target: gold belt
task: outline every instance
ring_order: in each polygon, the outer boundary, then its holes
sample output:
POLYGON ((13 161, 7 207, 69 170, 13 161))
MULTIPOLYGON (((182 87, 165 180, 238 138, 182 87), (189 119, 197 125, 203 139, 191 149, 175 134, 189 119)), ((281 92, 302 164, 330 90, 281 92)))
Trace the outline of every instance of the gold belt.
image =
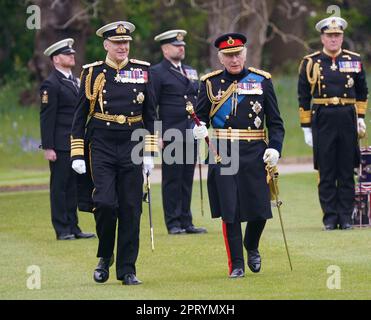
POLYGON ((221 139, 236 140, 244 140, 248 141, 257 140, 264 140, 266 139, 266 135, 265 130, 258 130, 236 129, 214 129, 213 134, 213 138, 221 139))
POLYGON ((106 121, 120 123, 118 124, 123 124, 127 123, 129 124, 139 122, 143 121, 142 120, 142 115, 133 116, 131 117, 123 115, 111 115, 99 113, 94 113, 93 116, 95 118, 106 121))
POLYGON ((332 97, 330 98, 314 98, 313 100, 313 104, 328 105, 334 105, 343 104, 341 105, 350 104, 354 104, 356 103, 356 99, 352 98, 344 98, 336 97, 332 97))

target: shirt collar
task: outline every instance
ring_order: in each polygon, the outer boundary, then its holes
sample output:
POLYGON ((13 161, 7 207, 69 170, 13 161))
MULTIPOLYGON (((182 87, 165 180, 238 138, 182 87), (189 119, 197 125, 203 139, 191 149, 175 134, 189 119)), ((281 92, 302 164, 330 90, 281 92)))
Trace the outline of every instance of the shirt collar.
POLYGON ((65 71, 58 68, 56 68, 56 70, 63 74, 67 79, 68 79, 71 74, 72 76, 72 72, 71 71, 68 73, 65 71))
POLYGON ((129 61, 128 58, 127 58, 119 64, 116 63, 116 62, 109 58, 108 54, 106 57, 105 63, 112 68, 118 70, 120 70, 127 65, 128 61, 129 61))

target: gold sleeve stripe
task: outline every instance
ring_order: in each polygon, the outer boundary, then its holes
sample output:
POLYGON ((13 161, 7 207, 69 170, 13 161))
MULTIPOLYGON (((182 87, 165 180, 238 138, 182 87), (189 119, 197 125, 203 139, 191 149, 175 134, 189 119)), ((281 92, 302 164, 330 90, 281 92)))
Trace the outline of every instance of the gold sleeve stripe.
POLYGON ((357 114, 364 115, 366 114, 367 110, 367 108, 368 100, 364 101, 356 101, 355 105, 356 105, 357 114))
POLYGON ((82 148, 78 148, 76 149, 71 149, 71 157, 78 156, 84 156, 84 149, 82 148))
POLYGON ((300 122, 303 124, 307 124, 311 123, 311 110, 309 110, 305 111, 301 106, 299 109, 300 122))

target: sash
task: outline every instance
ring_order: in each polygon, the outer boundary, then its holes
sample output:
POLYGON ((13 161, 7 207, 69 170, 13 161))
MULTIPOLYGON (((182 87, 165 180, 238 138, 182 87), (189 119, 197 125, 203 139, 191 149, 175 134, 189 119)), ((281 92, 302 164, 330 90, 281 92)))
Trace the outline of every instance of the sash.
MULTIPOLYGON (((263 93, 261 83, 266 77, 251 72, 237 84, 237 104, 241 103, 246 96, 247 95, 254 95, 263 93)), ((233 92, 228 99, 220 106, 212 118, 212 124, 214 128, 224 128, 226 120, 226 116, 230 115, 232 111, 232 100, 233 92)))

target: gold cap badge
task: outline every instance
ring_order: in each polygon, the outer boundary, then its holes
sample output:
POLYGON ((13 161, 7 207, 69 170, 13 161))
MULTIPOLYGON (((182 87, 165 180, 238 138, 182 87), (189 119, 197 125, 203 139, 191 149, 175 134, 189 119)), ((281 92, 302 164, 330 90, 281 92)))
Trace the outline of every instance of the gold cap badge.
POLYGON ((125 34, 126 32, 126 30, 123 25, 119 25, 116 30, 116 34, 125 34))

